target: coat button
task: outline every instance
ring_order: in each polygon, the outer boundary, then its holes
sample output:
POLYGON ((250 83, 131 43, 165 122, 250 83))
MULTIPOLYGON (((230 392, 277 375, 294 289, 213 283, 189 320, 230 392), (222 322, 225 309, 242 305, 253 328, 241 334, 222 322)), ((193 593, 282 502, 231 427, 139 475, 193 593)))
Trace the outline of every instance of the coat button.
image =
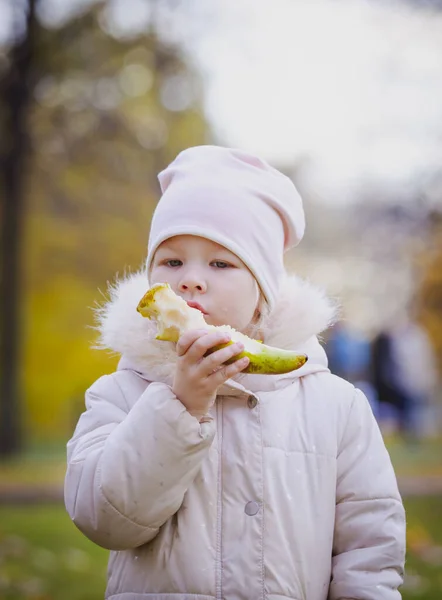
POLYGON ((259 511, 260 510, 260 506, 257 502, 253 501, 249 501, 245 506, 245 512, 248 516, 252 516, 256 515, 259 511))
POLYGON ((257 405, 258 403, 258 399, 253 395, 249 395, 247 399, 247 404, 250 409, 254 409, 257 405))

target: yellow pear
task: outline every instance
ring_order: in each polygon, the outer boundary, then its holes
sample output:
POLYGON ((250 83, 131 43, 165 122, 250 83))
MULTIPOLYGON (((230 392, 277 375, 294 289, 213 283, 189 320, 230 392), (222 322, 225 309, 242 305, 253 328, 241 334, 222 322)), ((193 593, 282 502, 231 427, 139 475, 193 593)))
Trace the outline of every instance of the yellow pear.
POLYGON ((141 299, 136 310, 143 316, 156 321, 158 329, 156 340, 175 342, 187 331, 193 329, 205 329, 209 331, 223 331, 230 335, 231 341, 226 344, 221 344, 211 349, 209 353, 239 341, 245 346, 243 351, 227 362, 232 362, 245 356, 249 357, 250 362, 247 368, 242 372, 265 374, 281 374, 295 370, 303 366, 308 359, 306 355, 269 346, 251 338, 227 325, 218 326, 208 325, 205 321, 203 314, 195 308, 189 307, 185 301, 175 293, 167 283, 159 283, 152 286, 141 299))

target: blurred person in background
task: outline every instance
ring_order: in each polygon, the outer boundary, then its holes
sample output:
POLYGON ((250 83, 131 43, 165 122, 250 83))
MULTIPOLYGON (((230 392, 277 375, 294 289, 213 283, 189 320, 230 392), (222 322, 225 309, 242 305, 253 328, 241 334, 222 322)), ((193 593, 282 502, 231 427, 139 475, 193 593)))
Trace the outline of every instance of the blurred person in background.
POLYGON ((349 381, 357 388, 361 389, 366 396, 376 418, 378 417, 378 404, 377 397, 371 379, 371 348, 370 341, 366 335, 355 327, 349 320, 342 319, 335 324, 331 329, 326 344, 326 349, 329 367, 332 373, 349 381))
POLYGON ((388 326, 379 332, 373 340, 372 349, 372 374, 382 420, 383 407, 393 407, 396 417, 398 431, 406 439, 416 441, 428 432, 432 418, 431 412, 437 386, 437 371, 434 351, 426 331, 413 317, 412 312, 404 311, 388 326))

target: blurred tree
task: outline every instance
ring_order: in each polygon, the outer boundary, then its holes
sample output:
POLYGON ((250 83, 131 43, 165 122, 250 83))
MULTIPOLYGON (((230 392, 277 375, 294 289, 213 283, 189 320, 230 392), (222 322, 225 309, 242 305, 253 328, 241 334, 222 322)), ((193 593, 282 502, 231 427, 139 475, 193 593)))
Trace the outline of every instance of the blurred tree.
MULTIPOLYGON (((94 379, 116 365, 106 354, 90 351, 94 336, 88 326, 93 324, 91 307, 97 299, 97 287, 106 285, 116 272, 136 269, 143 263, 150 220, 159 194, 156 174, 184 147, 209 142, 210 136, 202 111, 202 93, 199 78, 184 49, 163 36, 159 25, 161 14, 140 34, 117 37, 109 21, 106 3, 99 3, 57 27, 40 27, 35 48, 35 62, 38 68, 32 91, 34 101, 29 111, 29 128, 33 153, 28 172, 26 234, 23 255, 24 325, 24 357, 20 373, 23 377, 28 431, 31 435, 64 437, 69 433, 78 412, 83 409, 84 391, 94 379)), ((173 18, 181 17, 178 4, 173 18)))
POLYGON ((10 455, 19 448, 20 442, 20 393, 18 378, 18 366, 20 333, 19 329, 20 285, 20 254, 22 242, 26 174, 29 142, 28 127, 28 114, 32 93, 31 75, 35 56, 36 10, 37 0, 28 0, 27 5, 13 6, 14 25, 18 28, 9 53, 9 60, 0 77, 1 119, 0 175, 3 189, 2 198, 1 257, 0 268, 1 293, 0 374, 0 456, 10 455), (19 27, 25 14, 24 27, 19 27))
POLYGON ((433 242, 428 251, 424 253, 420 261, 420 268, 424 274, 422 283, 418 294, 417 303, 417 308, 420 320, 425 327, 433 343, 440 373, 442 373, 442 213, 434 211, 431 217, 433 226, 431 236, 433 242))

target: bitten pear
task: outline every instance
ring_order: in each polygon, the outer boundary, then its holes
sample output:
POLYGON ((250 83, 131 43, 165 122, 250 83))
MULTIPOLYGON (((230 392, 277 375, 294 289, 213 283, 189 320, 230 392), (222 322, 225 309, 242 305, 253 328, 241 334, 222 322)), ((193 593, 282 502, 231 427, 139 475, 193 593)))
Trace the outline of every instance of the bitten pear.
POLYGON ((209 353, 239 341, 244 345, 244 350, 227 362, 232 362, 244 357, 248 357, 250 361, 248 367, 242 372, 261 374, 282 374, 298 369, 304 365, 308 359, 306 355, 269 346, 251 338, 227 325, 217 326, 210 325, 205 322, 203 315, 199 310, 188 306, 186 302, 174 292, 168 283, 157 283, 150 288, 142 298, 137 307, 137 311, 143 316, 156 321, 158 330, 156 340, 175 342, 187 331, 193 329, 219 330, 228 333, 232 339, 226 344, 221 344, 211 349, 209 353))

